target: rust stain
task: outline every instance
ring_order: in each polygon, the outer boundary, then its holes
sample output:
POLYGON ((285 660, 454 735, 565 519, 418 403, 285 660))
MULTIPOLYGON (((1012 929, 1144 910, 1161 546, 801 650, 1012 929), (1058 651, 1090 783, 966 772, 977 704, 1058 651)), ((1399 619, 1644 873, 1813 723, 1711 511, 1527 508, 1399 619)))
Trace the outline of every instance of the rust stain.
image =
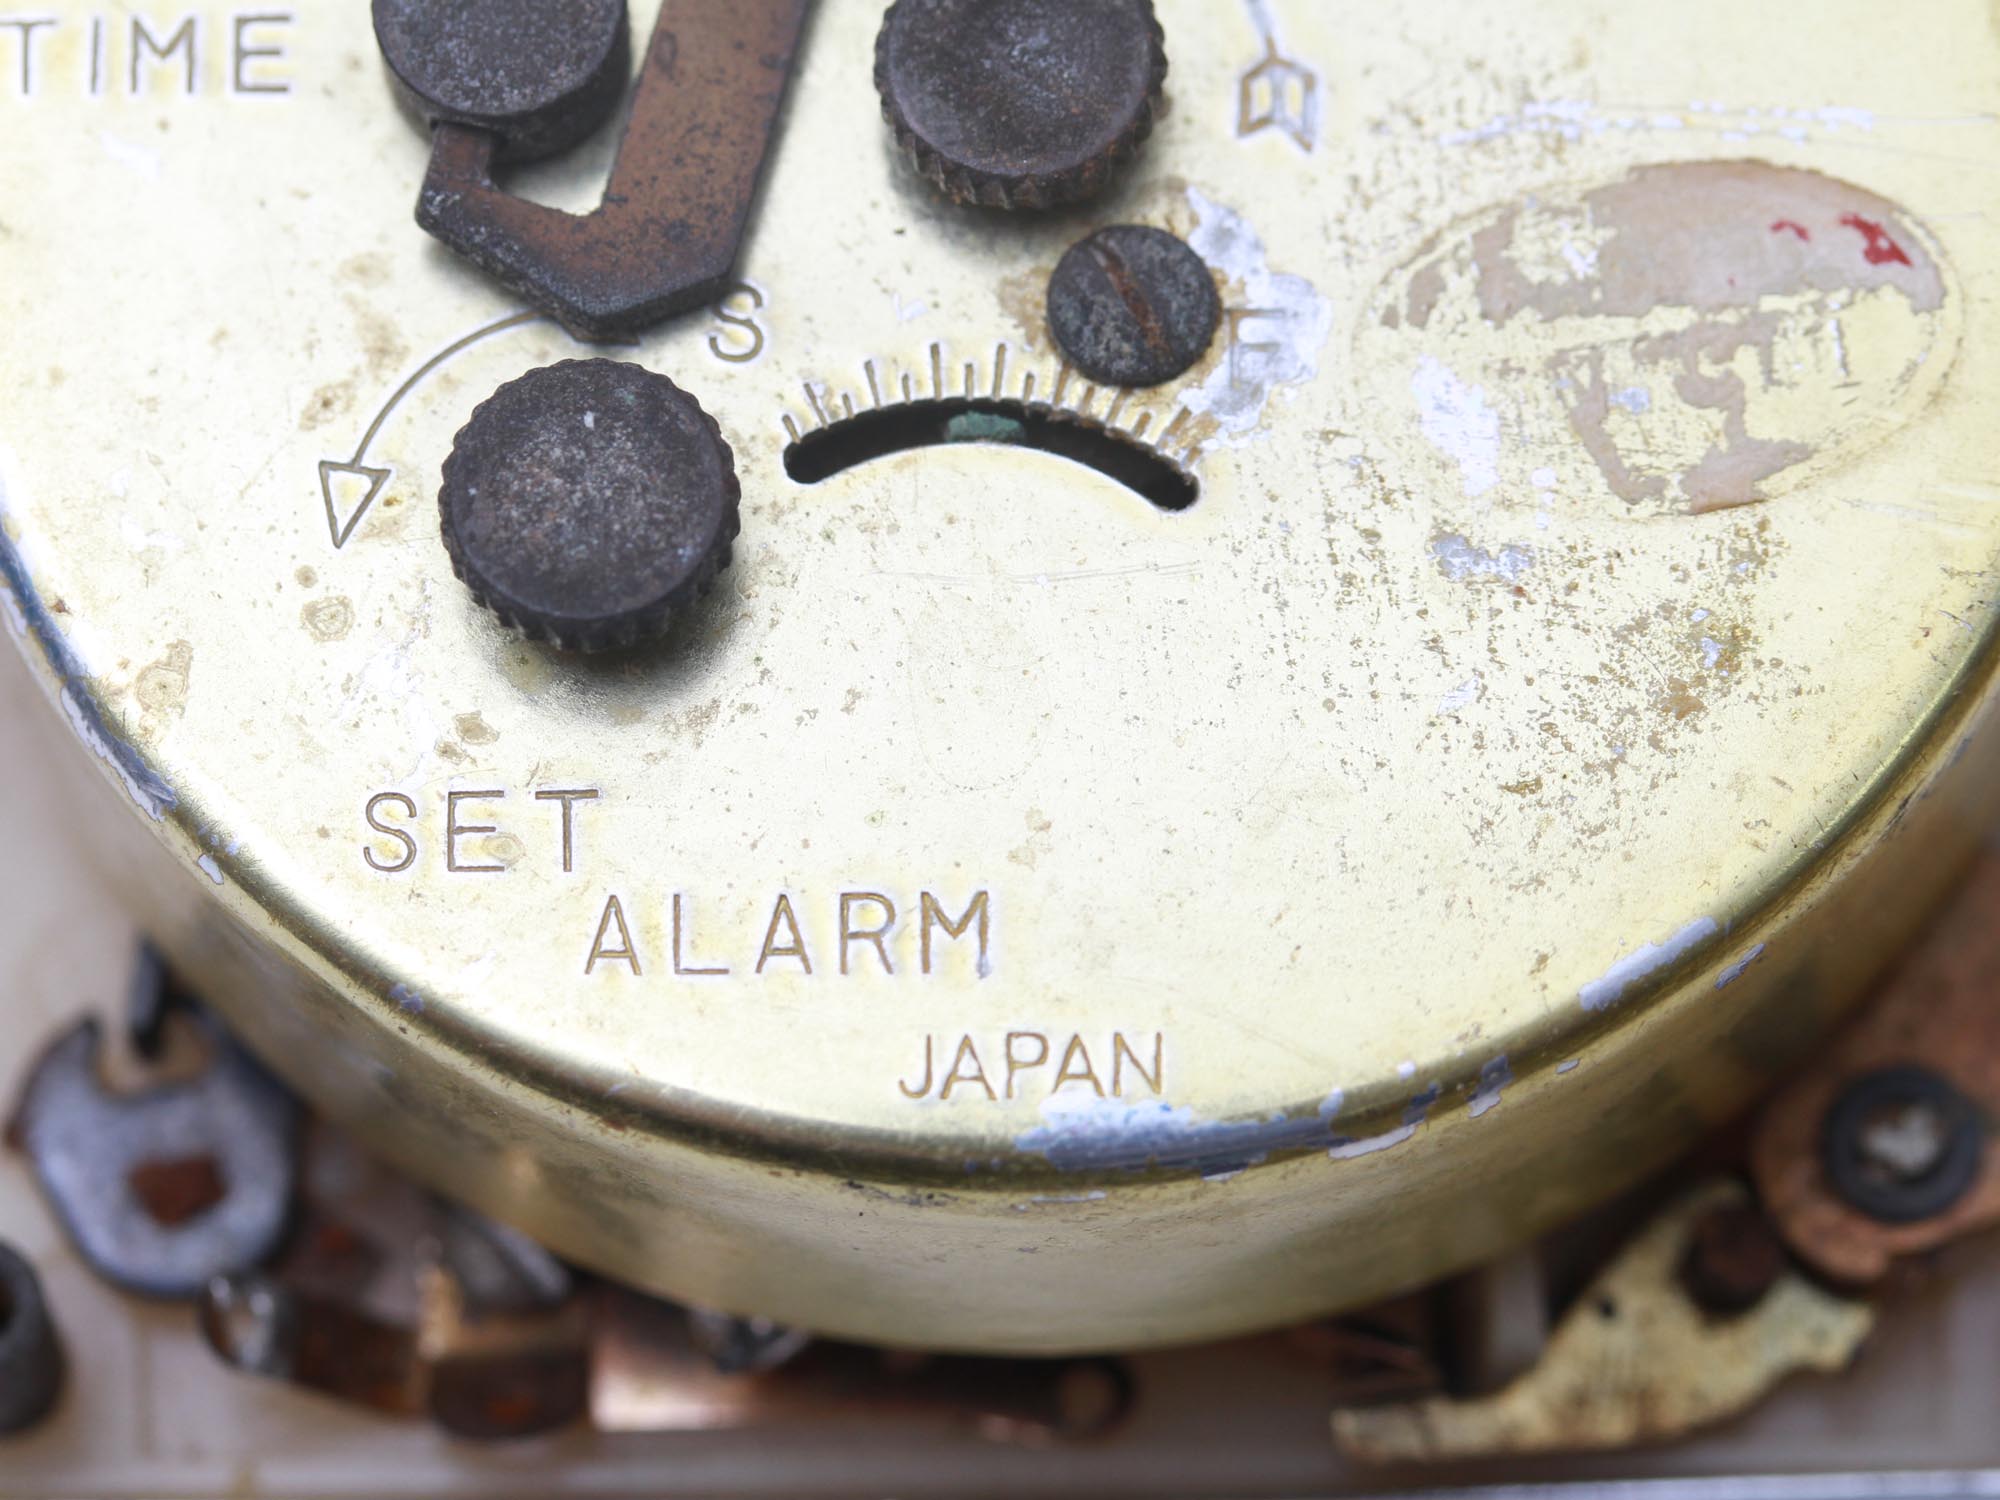
POLYGON ((301 432, 314 432, 346 415, 353 408, 356 398, 357 382, 352 378, 322 384, 314 393, 300 417, 298 425, 301 432))
POLYGON ((1750 1159, 1759 1193, 1788 1243, 1817 1270, 1841 1282, 1864 1284, 1881 1280, 1899 1258, 1920 1255, 2000 1223, 2000 1156, 1990 1123, 1978 1179, 1957 1203, 1934 1219, 1895 1225, 1868 1217, 1835 1196, 1822 1163, 1821 1127, 1833 1102, 1851 1081, 1880 1068, 1921 1066, 1946 1079, 1979 1107, 1989 1122, 2000 1118, 2000 963, 2000 855, 1984 854, 1941 921, 1882 987, 1868 1012, 1798 1080, 1770 1101, 1752 1133, 1750 1159))
POLYGON ((186 1225, 223 1201, 228 1189, 214 1156, 202 1156, 143 1162, 129 1170, 127 1181, 133 1195, 150 1219, 169 1230, 186 1225))
POLYGON ((995 285, 996 298, 1003 313, 1016 330, 1016 336, 1027 350, 1039 353, 1045 348, 1048 283, 1055 267, 1052 262, 999 278, 995 285))
POLYGON ((467 745, 489 745, 497 741, 500 736, 484 720, 480 713, 474 712, 458 716, 454 721, 457 734, 467 745))
POLYGON ((328 644, 345 638, 351 631, 356 618, 351 601, 345 596, 335 596, 307 603, 301 610, 301 623, 310 635, 320 644, 328 644))
POLYGON ((1677 677, 1670 680, 1660 702, 1662 709, 1677 721, 1683 721, 1692 716, 1706 711, 1706 704, 1695 695, 1689 683, 1683 679, 1677 677))
POLYGON ((134 692, 143 710, 150 714, 172 714, 178 716, 184 709, 189 686, 193 656, 192 646, 181 639, 171 644, 162 658, 142 669, 135 683, 134 692))

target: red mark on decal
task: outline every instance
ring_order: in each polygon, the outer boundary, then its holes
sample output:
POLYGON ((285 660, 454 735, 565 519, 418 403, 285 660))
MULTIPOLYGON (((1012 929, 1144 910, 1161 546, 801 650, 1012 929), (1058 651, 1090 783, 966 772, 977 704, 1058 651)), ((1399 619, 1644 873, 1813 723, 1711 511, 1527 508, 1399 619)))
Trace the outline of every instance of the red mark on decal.
POLYGON ((1801 224, 1789 219, 1781 219, 1771 224, 1770 229, 1772 233, 1790 232, 1803 242, 1810 242, 1811 238, 1810 232, 1801 224))
POLYGON ((1882 225, 1851 212, 1840 220, 1841 224, 1860 233, 1864 239, 1864 259, 1871 265, 1899 264, 1908 267, 1914 265, 1907 254, 1882 225))

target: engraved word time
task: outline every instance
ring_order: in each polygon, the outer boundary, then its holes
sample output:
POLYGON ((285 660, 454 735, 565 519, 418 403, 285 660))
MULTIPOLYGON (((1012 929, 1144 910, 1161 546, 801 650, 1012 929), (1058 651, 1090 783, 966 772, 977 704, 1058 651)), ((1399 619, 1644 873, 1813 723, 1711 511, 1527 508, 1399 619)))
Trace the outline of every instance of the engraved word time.
POLYGON ((160 91, 176 95, 280 96, 292 93, 289 45, 294 14, 278 9, 207 16, 195 11, 164 18, 120 10, 75 18, 40 13, 0 14, 0 84, 0 92, 31 99, 54 91, 72 91, 89 98, 144 96, 160 91))

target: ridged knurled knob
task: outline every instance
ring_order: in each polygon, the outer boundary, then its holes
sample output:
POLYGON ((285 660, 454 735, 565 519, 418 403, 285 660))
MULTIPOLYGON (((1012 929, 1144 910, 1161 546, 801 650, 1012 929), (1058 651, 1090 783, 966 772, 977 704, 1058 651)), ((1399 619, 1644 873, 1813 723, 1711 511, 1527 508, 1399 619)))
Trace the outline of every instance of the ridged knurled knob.
POLYGON ((1094 198, 1149 135, 1161 105, 1167 68, 1164 37, 1150 0, 897 0, 885 18, 877 46, 876 81, 896 142, 923 176, 956 202, 1008 209, 1049 207, 1094 198))
POLYGON ((702 406, 669 379, 635 365, 596 359, 559 363, 505 384, 475 410, 444 465, 440 504, 444 540, 455 571, 482 604, 524 635, 565 649, 590 652, 623 649, 657 639, 703 594, 728 562, 740 526, 740 489, 730 448, 702 406))

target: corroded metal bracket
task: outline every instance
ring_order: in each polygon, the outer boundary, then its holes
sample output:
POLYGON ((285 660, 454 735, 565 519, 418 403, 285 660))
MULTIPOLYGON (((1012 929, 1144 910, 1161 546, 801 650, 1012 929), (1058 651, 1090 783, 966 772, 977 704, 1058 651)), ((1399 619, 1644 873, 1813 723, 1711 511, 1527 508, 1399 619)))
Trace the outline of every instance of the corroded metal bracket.
POLYGON ((675 312, 714 301, 725 290, 740 249, 811 0, 670 0, 660 14, 640 73, 629 121, 604 199, 595 211, 579 216, 515 197, 496 184, 492 171, 502 140, 489 131, 439 123, 416 217, 428 232, 578 335, 605 340, 629 337, 675 312))
POLYGON ((1550 1453, 1617 1450, 1679 1438, 1747 1411, 1794 1372, 1837 1372, 1849 1363, 1876 1321, 1873 1304, 1837 1296, 1791 1268, 1778 1268, 1749 1308, 1720 1315, 1689 1292, 1685 1269, 1704 1226, 1719 1212, 1747 1209, 1748 1193, 1731 1180, 1705 1184, 1666 1210, 1603 1271, 1561 1321, 1538 1364, 1502 1390, 1478 1400, 1434 1398, 1411 1403, 1337 1410, 1333 1418, 1334 1437, 1345 1455, 1370 1464, 1419 1463, 1550 1453))
POLYGON ((1751 1166, 1765 1207, 1793 1249, 1823 1275, 1850 1284, 1880 1281, 1898 1259, 1925 1253, 2000 1221, 2000 1012, 2000 857, 1989 853, 1979 862, 1944 917, 1890 978, 1866 1013, 1807 1072, 1773 1099, 1760 1117, 1751 1141, 1751 1166), (1907 1190, 1937 1188, 1924 1212, 1884 1211, 1839 1151, 1846 1102, 1883 1084, 1927 1079, 1930 1088, 1883 1100, 1873 1121, 1861 1117, 1855 1125, 1886 1181, 1907 1190))

